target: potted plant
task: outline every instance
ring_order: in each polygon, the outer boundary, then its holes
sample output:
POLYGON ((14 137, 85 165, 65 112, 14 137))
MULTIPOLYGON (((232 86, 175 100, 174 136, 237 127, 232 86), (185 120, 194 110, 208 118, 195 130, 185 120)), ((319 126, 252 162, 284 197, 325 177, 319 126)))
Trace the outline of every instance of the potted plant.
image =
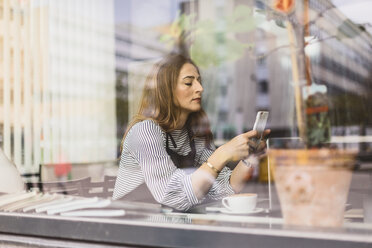
MULTIPOLYGON (((333 149, 329 146, 330 134, 330 122, 328 114, 328 104, 325 86, 316 85, 312 81, 310 74, 310 63, 304 52, 306 43, 304 38, 306 34, 308 20, 306 20, 307 13, 303 13, 304 20, 299 21, 296 12, 295 0, 273 0, 271 4, 272 11, 280 16, 287 31, 291 49, 292 77, 295 96, 297 124, 300 138, 303 142, 303 146, 295 148, 269 149, 269 160, 274 172, 276 187, 285 224, 290 225, 340 227, 343 223, 345 206, 350 185, 355 154, 350 151, 333 149)), ((303 11, 308 11, 308 1, 304 1, 303 11)))

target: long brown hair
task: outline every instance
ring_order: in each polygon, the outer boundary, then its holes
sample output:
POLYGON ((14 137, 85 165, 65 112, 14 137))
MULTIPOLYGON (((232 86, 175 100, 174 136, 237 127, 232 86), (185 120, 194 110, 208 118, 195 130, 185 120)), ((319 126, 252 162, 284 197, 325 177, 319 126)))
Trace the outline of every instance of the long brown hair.
MULTIPOLYGON (((140 103, 140 106, 137 113, 127 128, 121 143, 121 151, 122 151, 124 140, 128 132, 135 124, 144 120, 152 120, 159 124, 163 131, 170 132, 176 129, 177 121, 179 119, 181 112, 179 107, 174 104, 173 97, 173 92, 176 87, 181 68, 184 64, 189 63, 195 66, 199 73, 198 68, 192 60, 180 54, 170 54, 158 63, 155 64, 152 70, 147 76, 140 103)), ((205 137, 207 145, 209 147, 213 138, 208 118, 204 110, 200 108, 200 110, 189 115, 185 125, 192 131, 193 137, 205 137)))

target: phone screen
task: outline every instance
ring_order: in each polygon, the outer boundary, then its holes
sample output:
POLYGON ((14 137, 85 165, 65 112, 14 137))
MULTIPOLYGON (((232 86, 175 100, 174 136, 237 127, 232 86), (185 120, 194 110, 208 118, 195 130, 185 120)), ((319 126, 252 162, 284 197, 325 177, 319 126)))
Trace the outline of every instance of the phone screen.
POLYGON ((259 111, 256 116, 256 119, 253 128, 253 130, 257 130, 261 135, 264 130, 267 122, 269 112, 267 111, 259 111))

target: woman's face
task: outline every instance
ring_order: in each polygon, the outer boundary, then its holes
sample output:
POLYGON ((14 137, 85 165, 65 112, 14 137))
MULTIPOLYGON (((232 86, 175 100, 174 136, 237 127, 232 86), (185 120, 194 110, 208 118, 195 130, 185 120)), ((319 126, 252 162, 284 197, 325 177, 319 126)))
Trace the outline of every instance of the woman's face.
POLYGON ((188 113, 199 111, 201 108, 201 104, 203 88, 201 84, 201 79, 198 71, 195 66, 189 63, 185 63, 181 68, 174 94, 175 97, 174 102, 176 106, 180 107, 182 112, 185 114, 190 114, 188 113))

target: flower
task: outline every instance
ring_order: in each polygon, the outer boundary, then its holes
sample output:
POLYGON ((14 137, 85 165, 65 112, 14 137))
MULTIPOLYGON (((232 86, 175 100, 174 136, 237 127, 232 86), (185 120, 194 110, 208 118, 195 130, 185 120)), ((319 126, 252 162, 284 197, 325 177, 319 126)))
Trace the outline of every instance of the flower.
POLYGON ((291 12, 294 8, 295 2, 294 0, 275 0, 273 6, 274 9, 279 11, 282 12, 287 13, 291 12))

